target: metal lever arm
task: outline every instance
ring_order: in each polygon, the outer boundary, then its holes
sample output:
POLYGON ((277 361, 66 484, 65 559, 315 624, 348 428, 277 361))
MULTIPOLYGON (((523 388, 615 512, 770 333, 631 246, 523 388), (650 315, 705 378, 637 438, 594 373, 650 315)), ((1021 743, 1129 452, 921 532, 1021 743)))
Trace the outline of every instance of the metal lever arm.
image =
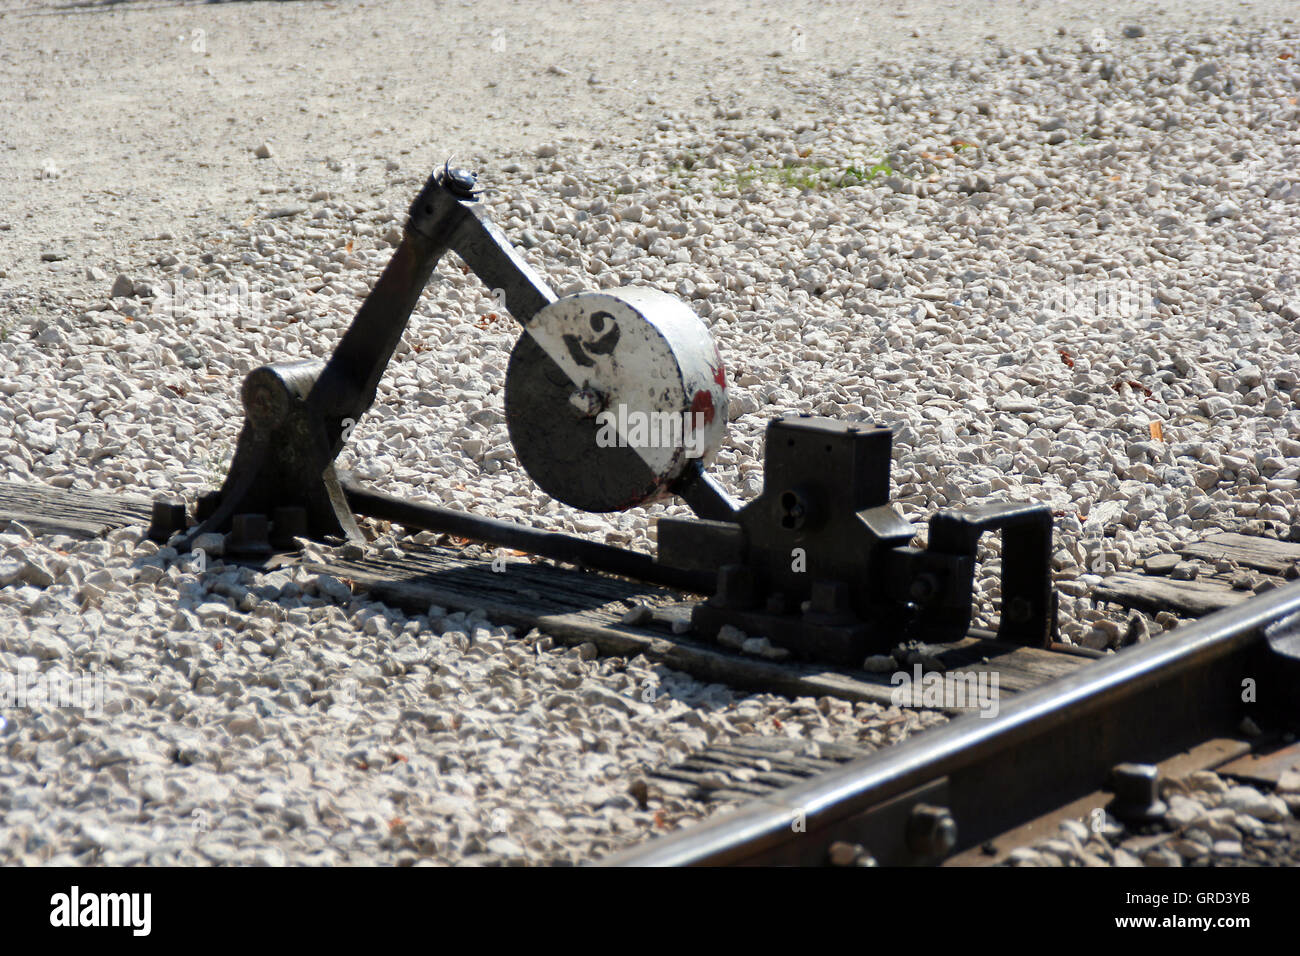
POLYGON ((302 530, 317 537, 339 534, 356 539, 360 535, 332 465, 343 444, 346 423, 358 420, 373 404, 379 381, 439 260, 449 250, 457 252, 491 288, 504 288, 507 307, 524 322, 555 296, 542 280, 529 269, 503 235, 476 209, 472 175, 445 167, 433 173, 411 207, 401 243, 326 364, 273 364, 250 372, 244 383, 245 422, 226 481, 205 517, 178 542, 185 548, 201 533, 226 530, 237 514, 277 515, 277 524, 292 524, 291 512, 299 512, 302 530))
POLYGON ((444 168, 433 173, 411 206, 402 241, 329 360, 307 399, 308 412, 323 421, 330 461, 341 449, 344 419, 358 420, 374 402, 378 383, 440 258, 449 250, 456 252, 490 289, 503 289, 506 309, 524 326, 540 308, 556 299, 551 289, 523 260, 502 232, 475 205, 472 176, 461 171, 444 168))
POLYGON ((683 498, 698 517, 709 520, 733 522, 737 521, 741 505, 711 476, 705 470, 697 459, 688 468, 672 487, 673 492, 683 498))
POLYGON ((463 200, 461 205, 464 215, 451 241, 451 248, 489 289, 503 294, 505 309, 522 325, 527 327, 533 316, 545 306, 556 300, 556 296, 546 283, 524 260, 499 227, 489 220, 480 208, 467 206, 463 200))

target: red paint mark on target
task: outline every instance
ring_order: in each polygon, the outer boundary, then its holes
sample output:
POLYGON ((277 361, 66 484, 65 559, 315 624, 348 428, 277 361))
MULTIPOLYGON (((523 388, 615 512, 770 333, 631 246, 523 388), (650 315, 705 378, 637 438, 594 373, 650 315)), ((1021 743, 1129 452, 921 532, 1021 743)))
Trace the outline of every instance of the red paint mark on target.
POLYGON ((712 393, 707 390, 701 390, 696 392, 692 400, 691 410, 693 416, 702 416, 706 426, 714 421, 716 414, 712 393))

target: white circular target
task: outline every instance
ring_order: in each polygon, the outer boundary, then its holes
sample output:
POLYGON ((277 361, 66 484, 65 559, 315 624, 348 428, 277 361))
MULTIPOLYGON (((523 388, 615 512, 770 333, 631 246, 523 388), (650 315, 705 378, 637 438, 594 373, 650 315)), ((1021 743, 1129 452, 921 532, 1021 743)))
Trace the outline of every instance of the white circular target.
POLYGON ((727 391, 722 360, 704 322, 680 300, 653 289, 637 287, 567 296, 544 307, 531 320, 513 350, 507 372, 505 406, 510 438, 522 465, 543 491, 566 504, 592 512, 619 511, 669 496, 673 484, 696 458, 708 465, 720 447, 727 423, 727 391))

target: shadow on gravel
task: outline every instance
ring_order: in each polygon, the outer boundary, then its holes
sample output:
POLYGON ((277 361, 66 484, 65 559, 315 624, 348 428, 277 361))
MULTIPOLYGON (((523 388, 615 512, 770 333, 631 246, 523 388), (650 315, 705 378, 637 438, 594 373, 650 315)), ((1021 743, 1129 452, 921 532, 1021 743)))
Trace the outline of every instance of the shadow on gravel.
MULTIPOLYGON (((674 644, 682 660, 645 659, 645 666, 662 680, 659 693, 711 710, 725 706, 735 688, 726 688, 728 661, 711 661, 701 670, 698 655, 715 656, 719 650, 671 633, 671 619, 690 614, 685 604, 662 606, 664 592, 640 583, 549 564, 512 561, 504 571, 494 571, 490 559, 468 558, 440 545, 409 549, 402 559, 331 559, 327 563, 283 561, 284 554, 267 563, 218 558, 200 572, 190 554, 173 559, 195 575, 179 582, 177 600, 168 613, 195 613, 206 601, 226 602, 235 615, 244 595, 250 593, 257 602, 273 602, 290 610, 323 602, 345 608, 355 601, 371 602, 409 617, 428 614, 431 605, 453 614, 481 610, 492 625, 516 627, 516 642, 535 627, 562 647, 595 644, 601 657, 635 658, 649 652, 651 644, 674 644), (653 620, 635 628, 619 623, 624 608, 639 604, 655 605, 653 620), (288 579, 296 566, 314 577, 301 587, 288 579), (672 672, 685 672, 694 678, 695 687, 677 687, 672 672), (245 568, 237 580, 218 580, 237 568, 245 568)), ((156 555, 136 558, 135 568, 161 567, 156 555)), ((209 626, 196 619, 186 626, 202 632, 209 626)))

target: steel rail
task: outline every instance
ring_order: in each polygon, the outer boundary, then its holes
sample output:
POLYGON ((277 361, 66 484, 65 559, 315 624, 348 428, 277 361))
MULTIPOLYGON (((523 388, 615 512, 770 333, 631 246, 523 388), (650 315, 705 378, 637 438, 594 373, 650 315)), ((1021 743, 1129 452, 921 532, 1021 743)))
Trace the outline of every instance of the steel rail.
POLYGON ((1242 679, 1257 679, 1259 700, 1295 704, 1284 679, 1269 680, 1285 674, 1261 634, 1265 626, 1300 610, 1299 581, 1218 612, 1012 698, 994 718, 967 715, 818 778, 742 806, 738 810, 599 861, 599 865, 668 865, 823 864, 831 841, 861 842, 872 813, 890 802, 941 784, 959 835, 952 852, 976 846, 1018 824, 1097 789, 1110 767, 1127 760, 1156 761, 1236 724, 1257 705, 1243 702, 1242 679))

